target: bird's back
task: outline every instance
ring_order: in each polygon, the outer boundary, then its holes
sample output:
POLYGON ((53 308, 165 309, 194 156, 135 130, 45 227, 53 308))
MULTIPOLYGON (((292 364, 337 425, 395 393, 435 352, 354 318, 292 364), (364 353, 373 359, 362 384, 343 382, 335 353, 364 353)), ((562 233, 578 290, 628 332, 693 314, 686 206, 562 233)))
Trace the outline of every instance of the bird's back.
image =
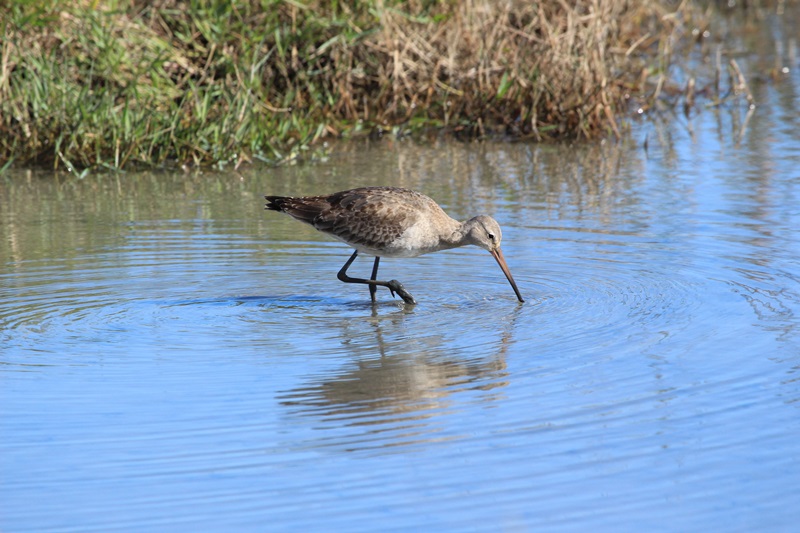
POLYGON ((335 193, 327 196, 293 197, 267 196, 267 209, 284 212, 298 220, 311 224, 318 230, 331 235, 366 253, 377 255, 417 255, 431 250, 416 251, 409 248, 410 244, 403 243, 405 250, 398 250, 396 245, 410 232, 429 234, 438 225, 450 226, 453 221, 432 199, 420 193, 408 189, 389 187, 365 187, 335 193))

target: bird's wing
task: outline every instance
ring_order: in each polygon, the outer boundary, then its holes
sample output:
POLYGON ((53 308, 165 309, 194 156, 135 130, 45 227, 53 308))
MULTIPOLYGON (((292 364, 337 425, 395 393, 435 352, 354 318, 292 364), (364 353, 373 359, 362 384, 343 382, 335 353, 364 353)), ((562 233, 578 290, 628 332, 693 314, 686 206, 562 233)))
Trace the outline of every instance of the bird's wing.
POLYGON ((386 188, 368 188, 342 192, 326 197, 330 207, 319 213, 312 224, 319 230, 331 234, 352 245, 358 245, 374 249, 382 249, 400 237, 407 229, 415 224, 419 217, 419 211, 414 207, 418 194, 410 191, 386 188), (403 201, 406 193, 411 196, 403 201))

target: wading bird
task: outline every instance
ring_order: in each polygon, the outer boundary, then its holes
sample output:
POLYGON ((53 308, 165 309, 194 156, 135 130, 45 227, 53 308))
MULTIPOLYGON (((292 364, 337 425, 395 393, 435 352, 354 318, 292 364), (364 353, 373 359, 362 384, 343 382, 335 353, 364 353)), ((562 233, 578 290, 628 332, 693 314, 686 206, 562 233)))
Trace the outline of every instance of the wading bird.
POLYGON ((338 273, 338 279, 347 283, 368 284, 373 304, 378 286, 387 287, 393 296, 397 293, 408 305, 417 303, 398 280, 382 281, 376 280, 381 257, 399 258, 414 257, 427 253, 469 245, 478 246, 490 252, 501 268, 520 302, 524 301, 510 272, 500 249, 502 235, 500 227, 494 219, 486 215, 480 215, 461 223, 449 217, 434 200, 420 193, 407 189, 391 187, 363 187, 323 196, 296 197, 266 196, 266 209, 282 212, 352 246, 356 249, 338 273), (375 257, 371 279, 354 278, 347 275, 347 270, 360 252, 375 257))

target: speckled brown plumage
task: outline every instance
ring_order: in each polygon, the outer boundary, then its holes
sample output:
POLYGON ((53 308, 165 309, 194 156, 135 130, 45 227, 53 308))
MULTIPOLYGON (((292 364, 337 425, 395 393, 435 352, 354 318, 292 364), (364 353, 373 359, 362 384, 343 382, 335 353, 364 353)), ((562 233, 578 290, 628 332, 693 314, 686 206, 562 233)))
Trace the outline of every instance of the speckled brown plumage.
POLYGON ((413 190, 391 187, 365 187, 335 193, 327 196, 293 197, 267 196, 267 209, 283 212, 347 243, 363 252, 380 256, 410 256, 428 252, 424 247, 418 254, 404 253, 392 247, 406 231, 418 224, 428 222, 420 219, 426 215, 433 218, 441 225, 453 229, 458 223, 449 217, 432 199, 413 190))

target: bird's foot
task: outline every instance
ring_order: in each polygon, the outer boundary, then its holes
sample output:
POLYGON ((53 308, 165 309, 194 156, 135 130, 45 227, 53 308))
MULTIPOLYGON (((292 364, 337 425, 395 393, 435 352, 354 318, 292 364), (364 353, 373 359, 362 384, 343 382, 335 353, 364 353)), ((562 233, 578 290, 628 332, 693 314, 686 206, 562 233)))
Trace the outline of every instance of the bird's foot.
POLYGON ((411 294, 406 291, 404 287, 399 281, 395 280, 390 280, 387 285, 393 297, 397 293, 404 301, 407 304, 411 304, 413 305, 417 303, 411 294))

